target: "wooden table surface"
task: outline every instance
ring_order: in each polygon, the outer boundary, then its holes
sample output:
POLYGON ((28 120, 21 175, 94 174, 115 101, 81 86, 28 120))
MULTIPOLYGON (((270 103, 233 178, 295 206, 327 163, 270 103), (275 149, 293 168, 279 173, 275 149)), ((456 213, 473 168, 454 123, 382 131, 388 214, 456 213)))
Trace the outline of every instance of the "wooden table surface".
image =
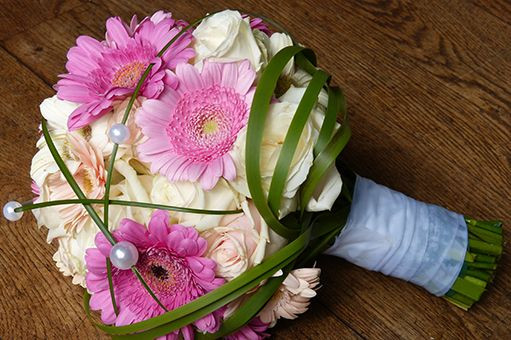
MULTIPOLYGON (((171 10, 176 17, 192 20, 207 12, 225 8, 237 8, 271 17, 282 23, 299 41, 315 50, 321 66, 333 75, 334 82, 343 87, 347 95, 353 132, 352 140, 344 153, 345 162, 359 173, 417 198, 480 218, 499 218, 505 222, 505 237, 509 239, 511 222, 511 3, 505 0, 381 1, 306 0, 274 1, 191 1, 160 1, 0 0, 0 156, 0 202, 30 197, 29 167, 38 135, 39 103, 54 93, 52 86, 64 69, 66 53, 79 34, 103 37, 105 20, 114 14, 128 20, 134 12, 142 17, 159 9, 171 10)), ((273 332, 276 338, 453 339, 511 338, 511 254, 506 250, 493 286, 470 312, 465 312, 407 283, 360 269, 339 259, 324 257, 317 263, 323 270, 321 288, 309 311, 296 322, 282 321, 273 332)), ((94 339, 105 336, 86 320, 82 307, 82 290, 60 274, 51 259, 56 247, 45 243, 46 231, 37 229, 33 216, 28 215, 18 222, 8 223, 2 218, 0 232, 0 339, 94 339)))

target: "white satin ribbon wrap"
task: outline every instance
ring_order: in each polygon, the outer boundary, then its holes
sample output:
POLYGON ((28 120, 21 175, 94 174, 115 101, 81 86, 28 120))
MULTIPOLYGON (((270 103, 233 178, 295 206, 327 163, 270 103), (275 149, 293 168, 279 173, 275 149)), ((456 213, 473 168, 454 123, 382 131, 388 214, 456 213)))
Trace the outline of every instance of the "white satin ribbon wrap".
POLYGON ((357 176, 351 209, 346 225, 332 247, 324 253, 343 258, 361 267, 412 282, 427 289, 432 294, 442 296, 452 287, 463 265, 468 242, 467 227, 463 216, 438 206, 420 202, 365 178, 357 176))

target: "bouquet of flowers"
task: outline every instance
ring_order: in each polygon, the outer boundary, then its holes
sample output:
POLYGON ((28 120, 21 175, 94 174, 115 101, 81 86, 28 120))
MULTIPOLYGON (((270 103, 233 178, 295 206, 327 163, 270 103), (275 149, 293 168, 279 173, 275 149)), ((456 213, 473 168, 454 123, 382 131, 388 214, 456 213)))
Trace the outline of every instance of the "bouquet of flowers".
POLYGON ((298 44, 275 22, 229 10, 208 15, 190 24, 174 18, 162 10, 140 21, 134 16, 129 24, 116 17, 107 20, 104 41, 81 35, 68 53, 67 71, 55 86, 57 94, 41 103, 41 134, 31 168, 34 199, 23 204, 11 200, 4 207, 4 217, 13 221, 20 219, 24 211, 32 210, 39 226, 48 228, 48 241, 59 243, 54 259, 61 272, 86 289, 84 299, 86 313, 97 326, 115 338, 260 339, 280 318, 293 319, 306 310, 319 285, 320 270, 313 260, 322 253, 342 257, 358 265, 410 281, 466 309, 478 300, 493 277, 502 248, 501 222, 478 221, 432 205, 422 203, 352 173, 338 159, 351 134, 342 90, 330 85, 331 76, 317 66, 314 52, 298 44), (101 312, 101 322, 96 322, 90 310, 101 312))

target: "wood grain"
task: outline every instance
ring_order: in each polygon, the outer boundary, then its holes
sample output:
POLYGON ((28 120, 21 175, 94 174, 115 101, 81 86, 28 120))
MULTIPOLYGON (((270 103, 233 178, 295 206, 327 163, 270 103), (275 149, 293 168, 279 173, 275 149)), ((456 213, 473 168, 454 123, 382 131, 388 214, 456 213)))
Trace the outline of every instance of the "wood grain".
MULTIPOLYGON (((104 20, 115 14, 127 20, 135 12, 140 18, 162 8, 173 11, 175 16, 191 20, 206 12, 226 8, 237 8, 271 17, 280 22, 301 42, 317 51, 320 64, 347 93, 353 133, 352 140, 343 156, 346 163, 359 173, 417 198, 480 218, 499 218, 505 222, 505 238, 510 239, 511 210, 511 3, 507 1, 440 1, 311 1, 229 1, 105 1, 3 1, 0 22, 0 68, 3 80, 0 84, 0 149, 2 153, 0 188, 1 201, 29 196, 29 167, 38 133, 38 104, 53 93, 51 87, 64 70, 66 52, 80 33, 100 37, 104 34, 104 20)), ((273 333, 276 338, 419 339, 508 339, 511 335, 511 255, 506 248, 494 286, 468 314, 406 282, 368 272, 335 258, 319 258, 323 285, 309 312, 297 321, 279 323, 273 333)), ((52 339, 69 338, 92 339, 105 337, 84 318, 79 289, 59 273, 50 257, 56 248, 45 243, 45 232, 37 229, 32 216, 15 223, 1 222, 0 255, 0 336, 7 339, 30 338, 52 339)))

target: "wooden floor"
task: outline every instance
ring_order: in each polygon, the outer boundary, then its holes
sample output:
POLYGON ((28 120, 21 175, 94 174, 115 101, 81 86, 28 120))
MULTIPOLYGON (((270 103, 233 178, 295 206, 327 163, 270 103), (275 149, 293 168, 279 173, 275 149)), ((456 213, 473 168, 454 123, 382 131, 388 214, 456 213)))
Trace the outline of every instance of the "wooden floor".
MULTIPOLYGON (((52 86, 64 69, 67 51, 79 34, 103 37, 105 19, 115 14, 128 20, 134 12, 142 17, 159 9, 171 10, 178 17, 190 20, 222 8, 235 8, 272 17, 283 24, 299 41, 315 50, 321 66, 333 75, 334 82, 343 87, 347 95, 354 137, 343 154, 347 164, 361 174, 420 199, 480 218, 500 218, 506 223, 505 238, 511 238, 511 11, 511 3, 504 0, 382 1, 307 0, 193 1, 158 1, 0 0, 0 153, 0 202, 30 198, 29 168, 38 135, 39 114, 38 105, 46 97, 53 95, 52 86)), ((357 338, 380 339, 511 339, 511 254, 506 250, 494 284, 478 305, 466 313, 410 284, 360 269, 339 259, 322 257, 317 264, 323 269, 323 285, 309 312, 295 322, 281 322, 274 331, 275 338, 284 339, 346 339, 357 338)), ((59 274, 51 258, 56 247, 45 243, 46 232, 37 228, 31 215, 16 223, 7 223, 2 218, 0 230, 0 339, 96 339, 104 336, 89 323, 82 310, 81 289, 59 274)))

